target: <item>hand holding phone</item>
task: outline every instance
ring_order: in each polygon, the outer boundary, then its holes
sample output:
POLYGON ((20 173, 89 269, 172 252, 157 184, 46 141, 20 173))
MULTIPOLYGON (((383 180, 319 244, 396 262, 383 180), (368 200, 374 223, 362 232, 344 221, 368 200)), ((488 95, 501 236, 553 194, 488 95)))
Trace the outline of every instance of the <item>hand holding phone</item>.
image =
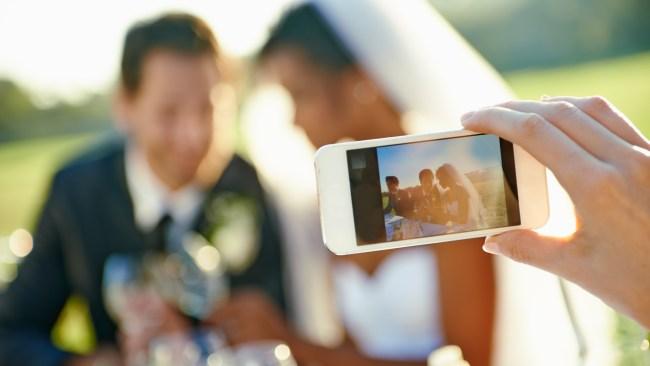
POLYGON ((570 236, 558 238, 540 235, 530 230, 517 230, 486 239, 485 251, 502 255, 546 270, 564 277, 580 285, 620 311, 626 313, 646 327, 650 327, 650 282, 647 277, 650 263, 650 143, 621 112, 601 97, 559 97, 535 101, 515 101, 473 112, 463 117, 464 127, 480 132, 497 134, 522 146, 552 170, 573 201, 578 223, 577 231, 570 236))

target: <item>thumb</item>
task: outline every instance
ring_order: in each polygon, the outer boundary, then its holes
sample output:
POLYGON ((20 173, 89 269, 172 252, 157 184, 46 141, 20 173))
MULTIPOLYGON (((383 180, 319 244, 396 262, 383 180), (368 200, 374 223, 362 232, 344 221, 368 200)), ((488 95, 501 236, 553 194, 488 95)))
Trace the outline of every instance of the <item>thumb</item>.
POLYGON ((543 236, 531 230, 515 230, 494 236, 487 237, 482 249, 490 254, 502 255, 516 261, 537 267, 548 271, 557 273, 560 258, 566 246, 560 239, 551 237, 543 236))

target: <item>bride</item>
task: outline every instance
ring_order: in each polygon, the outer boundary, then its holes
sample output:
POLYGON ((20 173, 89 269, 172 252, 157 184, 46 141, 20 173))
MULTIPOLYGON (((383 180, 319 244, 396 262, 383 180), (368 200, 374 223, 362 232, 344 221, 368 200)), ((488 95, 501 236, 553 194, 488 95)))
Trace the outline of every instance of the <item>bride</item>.
MULTIPOLYGON (((294 108, 294 121, 315 148, 345 139, 369 139, 459 127, 458 118, 465 110, 507 99, 507 93, 496 75, 433 10, 425 0, 406 0, 396 6, 389 0, 313 0, 297 6, 286 13, 273 30, 259 57, 261 71, 272 76, 290 93, 294 108), (469 80, 483 88, 466 88, 469 80)), ((258 296, 235 298, 223 308, 221 319, 229 319, 222 326, 232 342, 273 338, 287 341, 300 364, 341 365, 399 365, 424 364, 429 353, 445 344, 459 344, 471 365, 488 365, 491 359, 495 301, 494 269, 491 259, 481 252, 481 239, 448 244, 341 257, 328 257, 328 270, 337 311, 344 325, 345 342, 329 347, 319 346, 288 327, 267 302, 258 296)), ((310 198, 313 216, 295 210, 301 192, 291 188, 292 181, 300 175, 300 169, 293 164, 280 179, 270 173, 268 181, 277 182, 278 204, 291 221, 289 239, 294 239, 288 254, 295 258, 301 249, 316 243, 308 250, 302 249, 294 279, 300 286, 294 291, 306 302, 318 284, 318 275, 303 281, 323 246, 320 240, 308 243, 297 229, 303 223, 316 221, 316 196, 310 198)), ((253 143, 253 154, 260 166, 270 165, 284 147, 268 136, 276 131, 262 124, 269 149, 264 153, 255 152, 257 142, 253 143)))
POLYGON ((453 231, 459 231, 476 230, 483 227, 483 207, 478 193, 476 189, 469 179, 458 171, 453 165, 447 163, 439 167, 436 171, 436 176, 440 185, 444 188, 443 200, 444 208, 446 212, 447 218, 453 225, 453 231))

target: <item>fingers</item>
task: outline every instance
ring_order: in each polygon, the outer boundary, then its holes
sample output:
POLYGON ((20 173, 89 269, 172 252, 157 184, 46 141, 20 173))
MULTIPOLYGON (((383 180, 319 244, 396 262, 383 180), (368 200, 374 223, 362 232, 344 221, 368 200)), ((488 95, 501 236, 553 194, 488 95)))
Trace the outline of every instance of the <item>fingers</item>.
POLYGON ((553 171, 560 182, 572 196, 580 197, 581 183, 586 174, 598 168, 601 163, 565 134, 538 114, 521 112, 501 107, 488 107, 463 116, 462 124, 468 129, 479 132, 494 134, 521 146, 543 164, 553 171))
POLYGON ((563 273, 565 254, 568 247, 567 243, 561 239, 542 236, 531 230, 514 230, 499 235, 486 238, 483 248, 486 252, 493 254, 502 255, 516 261, 530 265, 558 274, 563 273))
POLYGON ((225 327, 234 322, 241 323, 240 319, 266 319, 274 317, 281 317, 269 299, 264 295, 258 292, 246 291, 242 291, 232 295, 230 300, 218 306, 206 320, 208 324, 219 327, 225 327))
POLYGON ((264 331, 260 331, 259 325, 248 322, 239 323, 235 326, 223 329, 228 341, 232 345, 236 345, 244 343, 259 341, 269 340, 271 339, 264 331))
POLYGON ((584 149, 599 159, 605 161, 625 159, 629 154, 630 144, 601 124, 596 121, 589 115, 570 102, 557 100, 549 102, 529 101, 509 101, 500 106, 525 113, 534 113, 539 115, 559 129, 584 149))
POLYGON ((271 300, 264 294, 259 291, 241 291, 234 294, 227 302, 220 305, 209 317, 205 323, 222 329, 229 342, 235 343, 260 339, 284 339, 290 333, 285 323, 283 316, 275 307, 271 300))
POLYGON ((239 313, 238 307, 232 303, 227 303, 222 305, 212 313, 206 321, 208 323, 213 326, 220 327, 226 322, 230 319, 235 318, 239 313))
POLYGON ((187 319, 173 307, 167 305, 163 316, 163 320, 160 325, 159 331, 163 333, 169 333, 184 332, 192 326, 187 319))
POLYGON ((605 99, 601 97, 579 97, 562 96, 556 97, 544 98, 544 101, 552 101, 557 102, 561 101, 571 103, 600 123, 610 131, 629 143, 646 149, 650 149, 650 143, 633 124, 629 119, 625 116, 615 107, 605 99))

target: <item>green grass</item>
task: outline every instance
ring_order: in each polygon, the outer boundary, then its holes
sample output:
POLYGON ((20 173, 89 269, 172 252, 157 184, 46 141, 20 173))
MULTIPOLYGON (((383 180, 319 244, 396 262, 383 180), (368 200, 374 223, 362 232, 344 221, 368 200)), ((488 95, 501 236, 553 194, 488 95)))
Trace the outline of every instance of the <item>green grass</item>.
POLYGON ((64 136, 0 144, 0 207, 0 236, 7 235, 17 228, 25 228, 29 229, 34 225, 34 221, 41 204, 51 176, 60 165, 62 161, 74 151, 85 145, 92 139, 91 135, 84 134, 80 135, 64 136))
POLYGON ((538 99, 544 94, 553 96, 564 95, 574 95, 578 96, 601 95, 607 98, 632 120, 636 124, 646 137, 650 136, 650 52, 616 59, 599 61, 591 63, 548 70, 514 72, 505 76, 519 98, 538 99))
MULTIPOLYGON (((650 93, 650 52, 627 57, 550 70, 535 70, 516 72, 505 76, 519 97, 530 99, 537 99, 542 95, 602 95, 609 99, 634 121, 646 136, 650 136, 650 104, 648 100, 650 93)), ((35 217, 38 212, 52 174, 65 158, 91 141, 93 135, 72 135, 0 144, 0 237, 8 235, 18 227, 31 228, 35 217)), ((54 333, 57 343, 71 350, 88 351, 94 342, 83 302, 74 297, 71 301, 54 333)), ((632 323, 619 320, 618 334, 637 334, 638 331, 632 323)), ((618 336, 617 341, 622 344, 634 343, 634 340, 618 336)), ((629 352, 623 359, 629 362, 639 356, 629 352)))

